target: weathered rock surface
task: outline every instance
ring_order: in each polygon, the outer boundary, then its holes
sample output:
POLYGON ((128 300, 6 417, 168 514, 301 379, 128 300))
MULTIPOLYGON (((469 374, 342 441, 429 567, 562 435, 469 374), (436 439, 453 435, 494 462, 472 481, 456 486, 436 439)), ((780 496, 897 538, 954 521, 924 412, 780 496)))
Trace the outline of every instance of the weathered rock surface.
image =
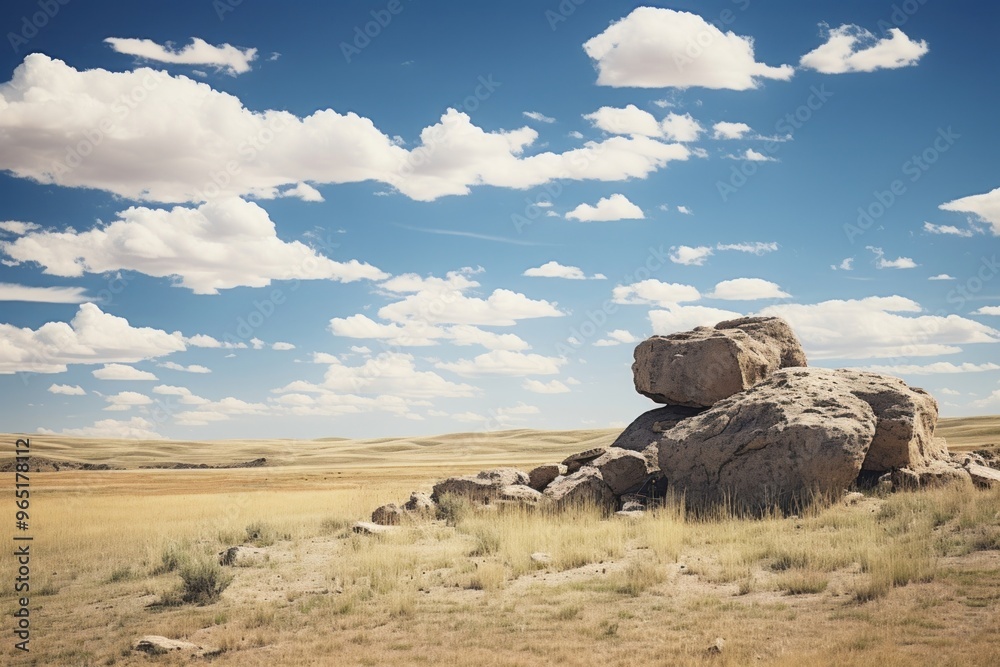
POLYGON ((627 450, 614 447, 610 447, 604 454, 592 461, 589 465, 599 470, 604 481, 613 492, 618 495, 639 487, 645 482, 651 473, 646 459, 642 453, 627 450))
POLYGON ((520 470, 513 468, 497 468, 482 471, 477 474, 477 478, 489 481, 499 488, 500 487, 512 485, 529 485, 529 478, 528 474, 520 470))
POLYGON ((492 480, 470 476, 456 477, 446 479, 433 486, 432 498, 439 502, 444 495, 451 495, 465 497, 475 502, 486 503, 498 493, 499 487, 492 480))
POLYGON ((511 501, 515 501, 525 503, 536 503, 544 497, 542 493, 526 485, 515 484, 502 487, 498 496, 500 500, 511 501))
POLYGON ((568 475, 560 477, 551 482, 545 490, 544 495, 561 507, 570 507, 577 505, 590 503, 600 506, 613 508, 616 503, 615 495, 604 481, 598 469, 588 466, 568 475))
POLYGON ((972 481, 978 486, 988 488, 998 485, 1000 485, 1000 470, 985 466, 976 464, 971 464, 965 467, 971 477, 972 481))
POLYGON ((421 515, 425 514, 429 515, 435 513, 435 505, 429 493, 415 491, 411 493, 410 497, 403 506, 403 509, 411 513, 421 515))
POLYGON ((562 464, 566 466, 569 474, 575 473, 583 466, 598 458, 605 453, 606 448, 601 447, 586 450, 572 455, 563 460, 562 464))
POLYGON ((804 366, 806 359, 800 343, 787 323, 779 318, 742 318, 719 323, 714 327, 698 327, 691 331, 653 337, 639 344, 634 353, 633 375, 635 390, 657 402, 679 406, 708 407, 738 392, 743 391, 762 381, 777 369, 794 364, 804 366))
POLYGON ((360 521, 352 525, 352 531, 355 533, 365 535, 374 535, 372 536, 388 534, 398 530, 398 527, 394 526, 385 526, 370 522, 360 521))
POLYGON ((205 650, 197 645, 186 641, 170 639, 164 636, 150 635, 146 635, 137 640, 133 647, 134 651, 146 653, 150 655, 160 655, 177 652, 184 652, 201 653, 205 650))
POLYGON ((385 526, 391 526, 398 525, 402 522, 406 515, 404 510, 394 503, 390 503, 379 507, 374 510, 371 516, 371 520, 373 523, 385 526))
POLYGON ((568 474, 568 467, 562 464, 544 464, 533 469, 529 473, 529 486, 538 491, 543 491, 547 485, 559 476, 568 474))
POLYGON ((684 494, 689 504, 702 505, 725 502, 756 511, 775 504, 788 507, 808 498, 814 492, 844 491, 857 477, 876 431, 876 417, 869 404, 844 389, 836 390, 829 381, 834 370, 797 368, 778 371, 769 380, 721 402, 700 415, 688 419, 663 434, 659 444, 659 465, 673 490, 684 494))
POLYGON ((633 451, 642 451, 658 440, 664 431, 668 430, 683 420, 703 412, 705 408, 699 408, 670 405, 645 412, 633 421, 610 446, 633 451))

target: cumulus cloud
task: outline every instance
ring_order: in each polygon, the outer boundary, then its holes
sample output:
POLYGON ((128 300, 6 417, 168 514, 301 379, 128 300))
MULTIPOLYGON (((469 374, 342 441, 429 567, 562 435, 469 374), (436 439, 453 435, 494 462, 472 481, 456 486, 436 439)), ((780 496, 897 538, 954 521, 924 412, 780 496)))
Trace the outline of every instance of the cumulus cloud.
POLYGON ((795 70, 790 66, 771 67, 755 60, 752 38, 721 31, 697 14, 653 7, 639 7, 584 44, 587 55, 594 60, 598 71, 597 84, 618 87, 660 88, 665 87, 685 88, 695 86, 717 89, 747 90, 758 87, 760 78, 788 80, 795 70), (699 52, 691 55, 689 47, 692 43, 699 46, 699 52))
POLYGON ((43 303, 79 304, 90 300, 86 293, 86 289, 81 287, 40 287, 6 283, 0 283, 0 301, 15 301, 43 303))
POLYGON ((853 270, 854 257, 849 257, 844 259, 837 265, 831 265, 831 269, 836 270, 849 271, 853 270))
POLYGON ((927 42, 923 40, 917 41, 912 40, 898 28, 889 29, 889 37, 877 38, 873 33, 856 25, 846 24, 828 31, 826 42, 800 58, 800 66, 824 73, 833 74, 852 72, 869 72, 880 69, 892 69, 915 65, 929 50, 927 42))
POLYGON ((622 329, 618 329, 608 332, 607 337, 594 342, 594 346, 601 347, 618 346, 616 345, 636 343, 640 340, 630 332, 622 329))
POLYGON ((777 162, 777 159, 766 155, 748 147, 743 153, 725 155, 724 157, 728 159, 749 161, 754 162, 777 162))
POLYGON ((751 131, 751 127, 745 123, 737 122, 719 121, 712 126, 713 132, 713 139, 741 139, 751 131))
POLYGON ((674 160, 688 160, 688 148, 645 137, 612 137, 561 153, 542 151, 529 153, 539 134, 530 127, 488 132, 474 125, 468 115, 449 108, 436 123, 423 129, 411 150, 379 129, 370 118, 323 108, 306 117, 273 110, 258 112, 245 108, 239 98, 188 78, 146 68, 121 73, 98 69, 80 71, 42 54, 31 54, 17 67, 10 82, 0 85, 0 169, 41 183, 101 189, 134 200, 173 203, 196 203, 224 195, 270 198, 288 195, 316 197, 314 185, 371 181, 387 185, 415 200, 428 201, 449 195, 465 195, 476 185, 526 189, 557 179, 615 181, 645 177, 674 160), (99 142, 90 138, 99 130, 99 142))
POLYGON ((195 409, 176 413, 174 417, 177 424, 183 426, 199 426, 231 419, 234 416, 267 414, 270 410, 269 406, 261 403, 252 403, 233 397, 226 397, 217 401, 206 401, 199 403, 195 409))
POLYGON ((124 391, 117 394, 105 397, 108 404, 104 409, 108 411, 125 411, 137 406, 144 406, 152 404, 153 400, 146 395, 131 391, 124 391))
POLYGON ((210 403, 209 399, 204 398, 193 394, 188 388, 184 387, 169 385, 158 385, 153 388, 153 393, 166 396, 175 397, 176 402, 182 405, 204 405, 210 403))
POLYGON ((0 231, 7 232, 14 235, 22 235, 30 231, 41 228, 39 224, 19 221, 0 221, 0 231))
POLYGON ((638 135, 650 137, 657 137, 662 136, 663 130, 660 124, 652 114, 639 108, 631 103, 623 108, 605 106, 592 113, 583 116, 596 127, 611 134, 622 135, 638 135))
POLYGON ((565 384, 558 380, 552 380, 548 382, 544 382, 532 379, 527 379, 521 384, 522 388, 533 393, 546 394, 571 393, 571 389, 565 384))
POLYGON ((560 366, 566 363, 564 359, 531 353, 526 353, 503 350, 495 350, 470 359, 462 359, 455 362, 438 362, 435 367, 466 377, 475 377, 489 375, 512 376, 542 375, 559 373, 560 366))
POLYGON ((776 251, 779 245, 775 242, 743 242, 745 243, 727 244, 717 244, 716 249, 723 251, 734 251, 743 252, 760 256, 767 253, 776 251))
POLYGON ((0 242, 0 250, 17 262, 35 262, 44 267, 44 273, 67 277, 121 270, 129 270, 157 277, 175 277, 178 285, 200 294, 216 294, 219 290, 242 286, 261 287, 276 279, 325 279, 349 282, 361 279, 381 280, 388 275, 371 265, 352 260, 343 264, 323 256, 299 241, 285 242, 278 238, 274 223, 259 205, 236 198, 225 198, 203 204, 197 208, 175 207, 168 210, 133 206, 119 213, 117 221, 85 231, 38 231, 29 233, 11 242, 0 242))
POLYGON ((180 49, 175 49, 170 42, 160 45, 148 39, 122 38, 111 37, 104 40, 117 52, 149 60, 171 64, 202 65, 212 66, 233 76, 251 71, 250 63, 256 59, 257 49, 253 48, 241 49, 227 43, 216 46, 196 37, 192 38, 192 43, 180 49))
POLYGON ((986 315, 996 315, 1000 316, 1000 306, 983 306, 974 311, 973 310, 973 314, 986 315))
POLYGON ((956 278, 945 273, 942 273, 929 277, 928 280, 938 281, 955 280, 956 278))
MULTIPOLYGON (((580 268, 573 266, 566 266, 562 265, 556 261, 550 261, 540 266, 531 268, 524 271, 522 275, 528 277, 537 277, 560 278, 574 280, 583 280, 587 279, 586 274, 580 268)), ((595 274, 589 279, 607 279, 603 274, 595 274)))
POLYGON ((48 389, 49 392, 54 394, 79 396, 86 395, 86 391, 78 385, 52 384, 48 389))
MULTIPOLYGON (((164 438, 153 430, 154 424, 146 419, 136 416, 127 421, 111 419, 98 420, 92 426, 79 428, 66 428, 58 433, 64 435, 82 437, 109 439, 155 440, 164 438)), ((47 434, 56 434, 56 432, 47 429, 39 428, 37 432, 47 434)))
POLYGON ((0 323, 0 375, 20 372, 57 373, 66 371, 68 364, 131 363, 163 356, 186 349, 182 334, 178 332, 168 333, 159 329, 131 326, 126 319, 104 313, 96 304, 84 303, 70 322, 49 322, 34 330, 0 323))
POLYGON ((695 287, 689 285, 676 283, 667 283, 654 279, 648 279, 633 284, 616 286, 613 290, 613 299, 615 303, 624 304, 654 304, 664 306, 678 303, 696 301, 702 297, 695 287))
POLYGON ((752 300, 770 298, 786 298, 791 296, 783 291, 778 284, 758 278, 737 278, 717 283, 712 293, 705 295, 712 298, 727 300, 752 300))
POLYGON ((272 350, 281 351, 286 351, 293 350, 297 347, 295 345, 287 342, 276 342, 272 344, 272 350))
POLYGON ((661 121, 661 126, 664 138, 683 143, 696 141, 704 129, 691 115, 687 113, 682 115, 671 113, 661 121))
POLYGON ((211 369, 201 365, 194 364, 186 366, 170 361, 158 364, 158 366, 171 370, 185 372, 200 374, 207 374, 212 372, 211 369))
POLYGON ((154 381, 158 378, 151 372, 140 370, 125 364, 112 363, 110 364, 105 364, 102 368, 92 371, 92 375, 96 378, 102 380, 129 381, 154 381))
POLYGON ((645 219, 642 209, 633 203, 621 194, 613 194, 608 197, 599 199, 596 205, 582 203, 565 215, 566 219, 574 219, 582 222, 603 221, 614 221, 626 219, 645 219))
POLYGON ((692 214, 692 211, 686 206, 682 205, 678 205, 676 210, 680 213, 688 215, 692 214))
POLYGON ((669 257, 672 262, 679 264, 691 266, 691 265, 700 266, 704 264, 708 257, 714 254, 712 248, 704 246, 693 247, 682 245, 672 247, 669 257))
POLYGON ((885 254, 882 248, 871 246, 865 246, 869 250, 876 256, 874 262, 877 269, 893 268, 896 269, 908 269, 915 268, 918 266, 910 257, 901 257, 891 260, 885 259, 885 254))
POLYGON ((1000 187, 986 193, 973 195, 953 200, 940 205, 939 208, 943 210, 969 213, 973 215, 979 220, 991 225, 993 235, 1000 235, 1000 187))
POLYGON ((665 335, 694 328, 698 326, 711 326, 721 321, 741 317, 743 313, 703 306, 671 305, 664 310, 651 310, 648 315, 654 334, 665 335))
POLYGON ((786 319, 798 335, 810 359, 855 359, 928 356, 961 352, 963 344, 1000 342, 1000 331, 958 315, 919 315, 922 311, 920 304, 910 299, 895 295, 886 297, 875 296, 849 300, 831 300, 813 304, 783 304, 766 307, 756 314, 767 316, 776 315, 786 319))

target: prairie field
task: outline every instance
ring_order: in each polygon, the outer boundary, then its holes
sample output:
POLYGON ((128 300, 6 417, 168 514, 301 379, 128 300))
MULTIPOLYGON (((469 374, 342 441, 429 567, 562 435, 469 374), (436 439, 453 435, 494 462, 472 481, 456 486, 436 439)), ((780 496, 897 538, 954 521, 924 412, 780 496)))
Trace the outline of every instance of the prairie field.
MULTIPOLYGON (((617 429, 550 432, 519 431, 373 440, 138 442, 31 436, 32 455, 70 464, 106 464, 119 469, 31 473, 31 652, 14 651, 11 636, 16 564, 8 555, 0 559, 0 606, 6 623, 0 663, 35 665, 748 665, 1000 665, 1000 491, 957 486, 884 495, 874 493, 805 508, 797 515, 746 519, 723 512, 690 517, 676 498, 639 518, 606 517, 594 507, 561 513, 520 508, 478 512, 456 499, 442 504, 438 518, 409 523, 384 536, 355 535, 349 527, 385 502, 399 502, 443 477, 499 466, 530 467, 613 441, 617 429), (131 650, 144 634, 194 642, 201 650, 151 656, 131 650), (226 465, 264 457, 268 465, 253 468, 151 469, 142 467, 176 463, 226 465), (253 557, 231 566, 218 565, 219 553, 242 544, 253 557)), ((942 420, 938 430, 956 451, 1000 447, 1000 416, 942 420)), ((14 543, 13 506, 0 532, 6 546, 14 543)))

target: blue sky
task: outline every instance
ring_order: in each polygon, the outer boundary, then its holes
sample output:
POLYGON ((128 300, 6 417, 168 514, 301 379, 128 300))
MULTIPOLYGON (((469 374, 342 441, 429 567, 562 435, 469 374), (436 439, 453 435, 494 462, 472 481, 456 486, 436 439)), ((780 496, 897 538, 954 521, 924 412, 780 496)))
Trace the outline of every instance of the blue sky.
POLYGON ((128 3, 6 2, 0 13, 6 43, 0 50, 0 412, 4 430, 131 438, 362 437, 506 429, 620 426, 654 405, 633 391, 630 368, 635 342, 746 313, 778 314, 792 322, 814 366, 872 368, 931 390, 946 416, 996 413, 1000 404, 999 186, 996 117, 1000 93, 986 74, 1000 68, 1000 54, 990 47, 1000 8, 985 2, 599 2, 436 3, 411 1, 273 4, 252 0, 128 3))

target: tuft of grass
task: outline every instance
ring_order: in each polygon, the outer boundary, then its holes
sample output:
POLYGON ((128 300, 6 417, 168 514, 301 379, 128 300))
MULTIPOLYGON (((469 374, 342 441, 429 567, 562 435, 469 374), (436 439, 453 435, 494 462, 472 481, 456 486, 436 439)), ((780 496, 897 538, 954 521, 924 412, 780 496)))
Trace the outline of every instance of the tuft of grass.
POLYGON ((224 590, 229 586, 233 579, 232 575, 225 572, 215 560, 203 559, 185 563, 179 570, 179 574, 182 580, 181 601, 201 605, 209 604, 218 600, 224 590))
POLYGON ((450 494, 446 494, 439 499, 435 510, 437 519, 445 521, 446 525, 453 527, 458 525, 475 511, 471 502, 467 499, 463 497, 450 494))
POLYGON ((114 583, 131 580, 137 578, 137 574, 129 565, 124 565, 118 567, 111 572, 106 581, 108 583, 114 583))
POLYGON ((162 550, 160 563, 155 566, 151 573, 156 576, 175 571, 185 562, 187 558, 186 554, 182 551, 176 543, 170 543, 162 550))
POLYGON ((475 590, 494 591, 502 589, 506 585, 507 575, 506 569, 503 564, 494 562, 480 563, 470 578, 468 588, 475 590))
POLYGON ((258 547, 270 546, 274 544, 277 538, 277 534, 274 528, 265 521, 254 521, 247 525, 245 529, 246 541, 258 547))
POLYGON ((782 590, 791 595, 816 594, 824 592, 829 584, 829 579, 820 573, 807 570, 789 570, 777 578, 775 584, 778 590, 782 590))
POLYGON ((646 561, 633 561, 618 575, 614 587, 617 592, 634 597, 639 596, 642 592, 659 584, 666 580, 666 574, 663 567, 658 567, 657 564, 646 561))

